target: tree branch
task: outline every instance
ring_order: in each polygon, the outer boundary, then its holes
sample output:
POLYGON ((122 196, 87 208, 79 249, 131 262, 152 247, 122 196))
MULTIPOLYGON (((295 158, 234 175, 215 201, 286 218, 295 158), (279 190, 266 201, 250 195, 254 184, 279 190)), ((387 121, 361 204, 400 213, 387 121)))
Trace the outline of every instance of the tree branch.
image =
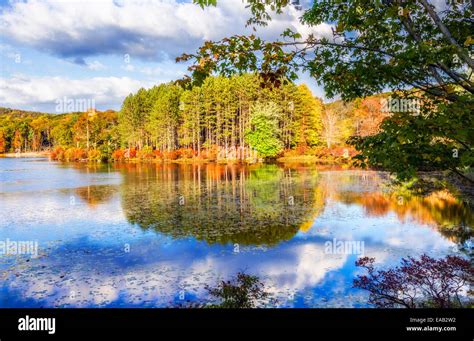
POLYGON ((430 4, 425 0, 419 0, 423 6, 427 11, 429 15, 445 37, 450 44, 455 47, 456 50, 459 57, 461 58, 469 65, 471 69, 474 69, 474 60, 470 58, 468 54, 456 41, 452 36, 448 29, 441 20, 430 4))

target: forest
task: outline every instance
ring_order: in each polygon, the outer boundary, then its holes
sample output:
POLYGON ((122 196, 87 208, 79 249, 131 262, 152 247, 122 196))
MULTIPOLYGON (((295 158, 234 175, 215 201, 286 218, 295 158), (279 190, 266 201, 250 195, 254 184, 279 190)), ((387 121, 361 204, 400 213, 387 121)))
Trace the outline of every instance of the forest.
POLYGON ((49 151, 54 159, 69 161, 101 161, 130 159, 153 160, 173 160, 242 161, 253 162, 265 159, 282 157, 286 159, 304 157, 335 162, 347 159, 356 152, 345 143, 350 136, 367 136, 376 133, 387 112, 382 109, 383 102, 380 95, 348 102, 338 101, 326 104, 314 96, 306 85, 287 82, 277 87, 262 87, 260 76, 253 73, 229 77, 209 77, 201 84, 186 88, 174 82, 158 85, 148 89, 142 89, 126 97, 119 112, 93 110, 63 114, 46 114, 8 109, 0 109, 0 153, 31 152, 49 151))

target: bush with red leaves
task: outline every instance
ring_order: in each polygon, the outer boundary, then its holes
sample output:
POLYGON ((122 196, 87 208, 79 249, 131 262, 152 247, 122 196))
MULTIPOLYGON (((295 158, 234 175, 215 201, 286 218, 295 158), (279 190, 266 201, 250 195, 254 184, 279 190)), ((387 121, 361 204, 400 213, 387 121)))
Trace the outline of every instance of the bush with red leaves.
POLYGON ((178 155, 176 151, 172 150, 170 151, 163 151, 163 158, 166 160, 176 160, 178 157, 178 155))
POLYGON ((118 161, 122 161, 125 157, 125 151, 121 149, 116 149, 118 150, 113 151, 112 156, 111 156, 113 160, 118 161))
POLYGON ((431 258, 425 254, 418 259, 411 257, 401 259, 401 265, 387 270, 376 270, 373 264, 375 259, 367 257, 360 258, 356 262, 356 266, 367 269, 368 275, 358 275, 353 284, 355 288, 360 288, 370 292, 369 303, 381 308, 395 308, 399 307, 414 308, 448 308, 467 307, 473 305, 471 288, 473 284, 474 274, 474 269, 469 261, 457 256, 450 256, 440 259, 431 258))

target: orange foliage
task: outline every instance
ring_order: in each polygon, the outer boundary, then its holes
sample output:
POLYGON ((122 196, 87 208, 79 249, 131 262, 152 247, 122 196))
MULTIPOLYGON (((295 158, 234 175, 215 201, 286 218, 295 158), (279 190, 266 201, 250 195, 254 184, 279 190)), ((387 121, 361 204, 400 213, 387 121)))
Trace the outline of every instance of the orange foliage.
POLYGON ((13 142, 13 146, 15 150, 15 152, 19 149, 21 149, 23 141, 23 137, 21 135, 20 131, 16 130, 15 133, 13 142))
POLYGON ((299 155, 306 155, 307 151, 308 153, 309 147, 306 145, 298 145, 296 148, 296 154, 299 155))
POLYGON ((163 154, 164 159, 167 160, 176 160, 178 157, 178 153, 175 151, 164 151, 163 154))
POLYGON ((121 149, 120 149, 113 151, 112 155, 112 159, 116 161, 120 161, 124 159, 125 157, 125 151, 121 149))
POLYGON ((87 151, 83 149, 79 148, 73 148, 75 147, 67 149, 64 153, 64 159, 67 161, 80 161, 86 159, 87 159, 87 151))
POLYGON ((219 147, 216 145, 212 145, 212 146, 201 151, 201 158, 204 159, 211 161, 213 161, 217 160, 218 153, 219 151, 219 147))
POLYGON ((130 148, 126 150, 125 149, 124 156, 126 158, 135 158, 137 156, 137 152, 136 148, 132 147, 133 148, 130 148))
POLYGON ((51 153, 50 155, 51 159, 56 160, 64 160, 64 149, 61 147, 56 147, 51 153))
POLYGON ((355 110, 355 115, 358 120, 358 130, 357 135, 362 136, 374 135, 379 132, 379 128, 384 119, 388 116, 388 113, 382 111, 382 103, 381 98, 377 97, 367 97, 362 100, 355 110))
POLYGON ((181 149, 177 149, 176 152, 179 158, 183 158, 188 159, 193 158, 197 153, 191 148, 179 148, 181 149))
MULTIPOLYGON (((52 151, 50 155, 51 159, 61 161, 79 161, 86 160, 88 157, 88 151, 84 149, 71 147, 65 150, 61 147, 57 147, 52 151)), ((96 159, 100 158, 100 152, 92 150, 89 153, 91 153, 90 156, 96 159)))
POLYGON ((4 153, 5 151, 6 143, 3 131, 1 129, 0 132, 0 153, 4 153))
POLYGON ((162 159, 163 157, 163 153, 159 150, 154 150, 153 153, 155 157, 155 158, 159 159, 162 159))
POLYGON ((155 155, 151 149, 143 149, 136 151, 136 154, 137 158, 144 160, 148 160, 156 158, 155 157, 155 155))

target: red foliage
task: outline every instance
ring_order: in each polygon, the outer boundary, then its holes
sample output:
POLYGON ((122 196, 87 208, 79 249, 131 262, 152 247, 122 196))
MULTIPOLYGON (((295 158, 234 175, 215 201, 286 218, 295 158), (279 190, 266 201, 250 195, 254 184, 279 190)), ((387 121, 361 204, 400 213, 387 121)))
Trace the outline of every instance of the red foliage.
POLYGON ((187 158, 185 159, 193 158, 197 153, 191 148, 181 148, 176 150, 177 156, 180 158, 187 158))
POLYGON ((88 155, 87 151, 83 149, 79 148, 73 148, 72 159, 68 160, 71 161, 77 161, 87 159, 88 155))
POLYGON ((163 153, 159 150, 154 150, 153 153, 155 157, 155 158, 162 159, 163 157, 163 153))
POLYGON ((306 155, 307 151, 308 153, 309 147, 306 145, 298 145, 296 148, 296 154, 299 155, 306 155))
POLYGON ((125 151, 121 149, 120 149, 113 151, 112 155, 112 159, 118 161, 120 161, 124 159, 125 157, 125 151))
POLYGON ((164 151, 163 154, 164 159, 169 160, 176 160, 178 157, 178 153, 175 151, 164 151))
POLYGON ((151 147, 149 147, 139 150, 136 152, 137 158, 145 160, 155 159, 155 155, 152 150, 151 147))
POLYGON ((473 285, 474 269, 468 260, 455 256, 448 256, 443 259, 434 259, 424 254, 418 259, 410 257, 402 259, 401 265, 387 270, 374 270, 374 258, 365 257, 361 258, 356 262, 356 266, 367 269, 368 275, 358 275, 354 282, 354 287, 370 291, 369 302, 377 307, 388 308, 400 307, 413 308, 426 307, 443 308, 462 307, 471 304, 468 297, 463 297, 463 293, 468 294, 469 287, 473 285))
POLYGON ((212 146, 201 151, 201 158, 204 159, 211 161, 213 161, 217 160, 218 153, 219 151, 219 147, 216 145, 212 145, 212 146))
POLYGON ((64 158, 64 149, 61 147, 56 147, 50 154, 51 159, 56 160, 63 160, 64 158))
POLYGON ((132 159, 137 157, 137 149, 132 147, 133 148, 128 148, 125 152, 125 157, 129 159, 132 159))

